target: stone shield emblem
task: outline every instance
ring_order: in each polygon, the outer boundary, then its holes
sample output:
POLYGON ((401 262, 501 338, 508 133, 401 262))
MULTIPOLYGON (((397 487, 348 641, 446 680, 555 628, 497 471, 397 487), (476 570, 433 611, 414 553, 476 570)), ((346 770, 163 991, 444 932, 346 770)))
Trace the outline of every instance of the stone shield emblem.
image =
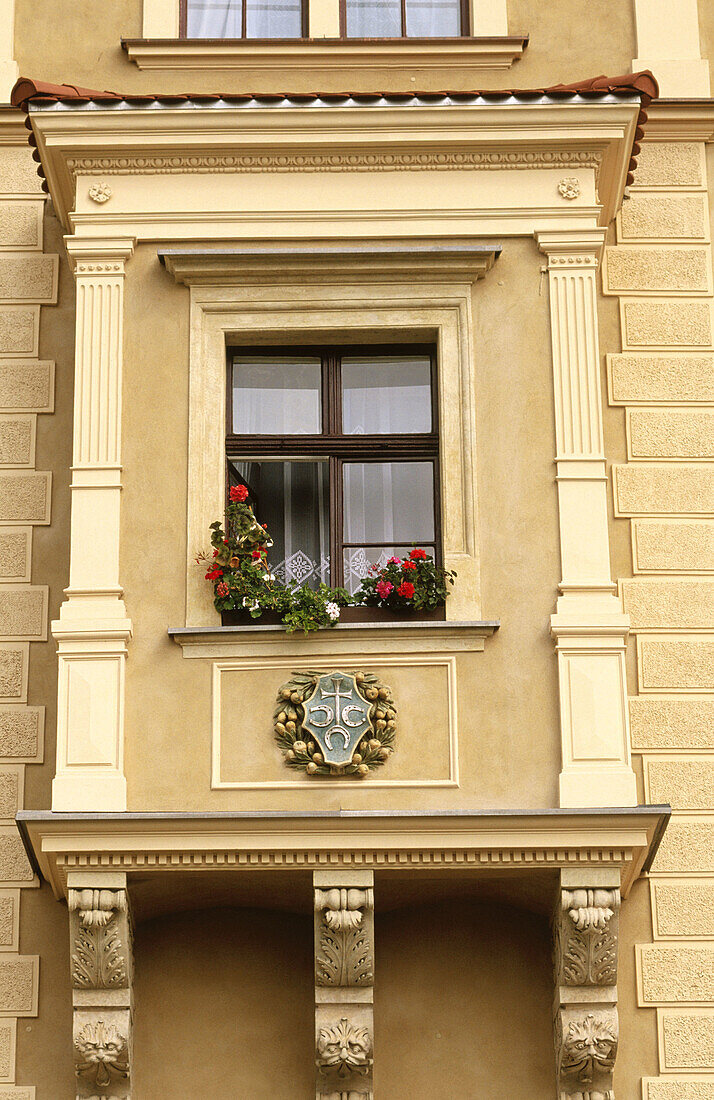
POLYGON ((305 716, 302 723, 303 727, 319 746, 326 764, 336 767, 343 767, 350 762, 361 739, 371 728, 370 714, 371 706, 360 694, 353 675, 337 672, 319 676, 312 695, 303 702, 305 716))

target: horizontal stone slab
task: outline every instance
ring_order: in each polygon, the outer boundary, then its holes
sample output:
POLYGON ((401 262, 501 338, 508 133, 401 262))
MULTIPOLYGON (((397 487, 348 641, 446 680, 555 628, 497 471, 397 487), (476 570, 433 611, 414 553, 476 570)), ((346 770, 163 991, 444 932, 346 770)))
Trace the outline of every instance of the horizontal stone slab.
POLYGON ((674 881, 658 880, 651 880, 653 921, 655 937, 714 937, 714 880, 693 881, 683 879, 674 881))
POLYGON ((41 250, 43 238, 43 223, 44 203, 41 199, 18 202, 0 199, 0 250, 41 250))
POLYGON ((0 764, 0 820, 4 823, 13 823, 18 811, 23 808, 24 790, 24 764, 0 764))
POLYGON ((0 360, 0 410, 8 412, 22 412, 51 413, 54 409, 54 383, 55 365, 54 361, 38 360, 9 360, 0 360))
POLYGON ((27 955, 0 955, 0 1016, 6 1017, 11 1016, 33 1017, 37 1015, 39 964, 39 956, 27 955))
POLYGON ((9 760, 21 763, 41 763, 43 758, 45 706, 27 706, 20 704, 0 704, 0 760, 9 760))
POLYGON ((44 471, 25 471, 5 470, 0 472, 0 524, 23 525, 33 524, 46 525, 50 523, 51 489, 52 473, 44 471))
POLYGON ((40 306, 22 306, 0 305, 0 356, 18 357, 22 356, 37 357, 38 353, 39 331, 39 316, 40 306))
MULTIPOLYGON (((687 464, 683 463, 632 463, 613 466, 615 514, 632 516, 645 515, 710 515, 714 510, 714 463, 687 464)), ((0 474, 0 493, 2 483, 0 474)))
POLYGON ((638 998, 640 1006, 649 1006, 696 1003, 706 1003, 714 998, 714 944, 700 945, 654 945, 637 945, 638 998))
POLYGON ((710 1070, 714 1064, 714 1008, 684 1011, 664 1009, 659 1012, 660 1048, 660 1067, 663 1072, 669 1072, 681 1070, 710 1070))
POLYGON ((617 245, 606 249, 603 264, 603 289, 605 294, 659 294, 663 293, 679 295, 711 293, 711 264, 708 246, 617 245))
POLYGON ((15 824, 8 826, 0 826, 0 886, 5 888, 33 886, 37 884, 21 838, 15 824))
POLYGON ((633 191, 627 201, 623 202, 618 221, 618 239, 623 241, 661 239, 708 239, 708 213, 705 194, 673 194, 641 193, 633 191))
POLYGON ((16 583, 29 582, 31 571, 32 541, 32 527, 12 527, 8 528, 0 528, 0 582, 16 583))
POLYGON ((712 311, 710 301, 681 298, 662 300, 625 299, 620 302, 623 350, 641 347, 712 347, 712 311))
POLYGON ((21 303, 54 304, 57 299, 58 265, 59 259, 58 255, 32 254, 4 254, 0 251, 0 303, 21 303))
POLYGON ((631 459, 714 459, 714 409, 680 409, 664 408, 650 409, 638 408, 628 410, 626 423, 628 448, 628 454, 631 459))
POLYGON ((697 354, 669 353, 654 355, 633 352, 621 354, 609 354, 607 358, 609 387, 609 399, 611 404, 649 404, 667 402, 714 402, 714 354, 697 354))
POLYGON ((676 815, 669 823, 654 861, 652 870, 653 874, 668 872, 681 873, 699 872, 708 874, 714 872, 714 824, 710 818, 676 815))
POLYGON ((674 572, 681 573, 714 572, 714 521, 693 519, 688 521, 666 520, 635 520, 632 525, 633 562, 634 572, 674 572))
POLYGON ((714 689, 714 636, 656 636, 639 634, 638 639, 638 673, 641 691, 683 691, 706 692, 714 689))
POLYGON ((696 142, 660 142, 646 141, 642 143, 638 158, 635 187, 654 187, 702 186, 704 182, 704 145, 696 142))
POLYGON ((655 1079, 651 1078, 643 1078, 644 1100, 714 1100, 714 1077, 706 1080, 693 1080, 686 1078, 655 1079))
POLYGON ((680 758, 674 759, 646 758, 644 762, 646 800, 652 804, 670 803, 675 810, 711 810, 714 800, 714 756, 709 758, 680 758))
POLYGON ((0 465, 14 467, 34 467, 35 463, 36 429, 36 414, 8 414, 0 413, 0 465))
POLYGON ((666 699, 639 696, 629 699, 631 740, 633 751, 659 750, 683 750, 714 749, 714 697, 709 696, 666 699))
POLYGON ((29 643, 11 642, 0 642, 0 702, 5 703, 25 702, 27 697, 27 685, 29 654, 29 643))
POLYGON ((47 639, 48 601, 48 586, 15 585, 8 584, 0 586, 0 636, 12 641, 43 641, 47 639))
POLYGON ((668 578, 660 579, 638 577, 633 579, 623 580, 620 585, 625 610, 630 616, 633 630, 670 629, 714 629, 714 580, 701 578, 691 579, 668 578))

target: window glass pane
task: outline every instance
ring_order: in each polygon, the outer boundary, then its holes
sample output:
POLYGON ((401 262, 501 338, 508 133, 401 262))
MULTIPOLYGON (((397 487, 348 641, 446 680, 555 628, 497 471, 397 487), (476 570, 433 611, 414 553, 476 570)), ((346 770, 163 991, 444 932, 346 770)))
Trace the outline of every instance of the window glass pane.
MULTIPOLYGON (((366 576, 371 566, 376 564, 381 570, 392 556, 402 559, 408 556, 411 546, 365 547, 344 548, 343 555, 344 585, 352 595, 360 588, 361 579, 366 576)), ((418 544, 433 558, 435 557, 435 546, 423 543, 418 544)))
POLYGON ((232 384, 233 434, 272 434, 276 435, 321 434, 321 364, 318 358, 247 357, 234 359, 232 384))
POLYGON ((346 0, 346 37, 402 37, 401 21, 401 0, 346 0))
POLYGON ((461 5, 460 0, 406 0, 406 32, 409 37, 446 37, 459 36, 461 32, 461 5))
POLYGON ((321 580, 329 584, 330 572, 329 547, 329 480, 327 463, 314 461, 230 461, 231 484, 244 483, 250 491, 249 501, 259 522, 266 525, 273 542, 268 554, 271 570, 282 583, 294 581, 316 587, 321 580))
POLYGON ((302 33, 301 18, 301 0, 246 0, 246 38, 300 38, 302 33))
POLYGON ((187 0, 187 27, 186 32, 188 38, 240 38, 242 34, 242 9, 241 0, 187 0))
POLYGON ((426 461, 409 462, 345 463, 343 467, 343 480, 344 542, 357 544, 372 543, 385 545, 394 543, 419 544, 423 542, 434 543, 434 486, 433 463, 426 461))
POLYGON ((431 364, 428 356, 400 357, 376 357, 342 357, 343 429, 344 434, 375 434, 426 433, 432 430, 431 389, 431 364))

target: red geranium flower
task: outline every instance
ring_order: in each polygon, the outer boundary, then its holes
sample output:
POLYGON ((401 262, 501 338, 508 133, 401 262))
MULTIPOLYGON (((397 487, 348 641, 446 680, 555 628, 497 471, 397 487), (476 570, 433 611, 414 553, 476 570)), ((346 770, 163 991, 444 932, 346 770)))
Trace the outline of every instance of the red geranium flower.
POLYGON ((397 590, 398 594, 406 598, 410 598, 413 597, 415 590, 415 586, 410 582, 404 580, 397 590))
POLYGON ((260 559, 262 555, 262 551, 258 550, 253 550, 251 553, 252 558, 255 560, 260 559))
POLYGON ((376 590, 381 599, 386 599, 393 589, 392 583, 387 580, 380 580, 376 585, 376 590))
POLYGON ((214 568, 205 575, 206 579, 215 580, 223 576, 223 571, 215 566, 214 568))
POLYGON ((421 560, 426 560, 427 556, 426 552, 420 548, 415 548, 410 552, 409 556, 412 561, 421 560))
POLYGON ((416 570, 417 566, 413 561, 404 561, 402 567, 405 571, 408 570, 416 570))
POLYGON ((216 587, 216 594, 220 597, 225 597, 229 594, 229 590, 228 585, 224 582, 220 582, 216 587))
POLYGON ((232 486, 229 491, 229 494, 231 502, 244 502, 248 496, 248 489, 243 485, 239 485, 237 486, 232 486))

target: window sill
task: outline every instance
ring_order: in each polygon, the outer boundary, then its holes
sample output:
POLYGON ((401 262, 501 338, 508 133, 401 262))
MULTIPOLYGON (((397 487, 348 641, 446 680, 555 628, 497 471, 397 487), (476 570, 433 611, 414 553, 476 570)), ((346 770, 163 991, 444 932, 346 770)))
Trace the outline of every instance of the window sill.
POLYGON ((528 43, 528 36, 515 36, 412 39, 289 39, 285 40, 241 39, 122 39, 122 46, 129 58, 142 70, 181 70, 233 72, 251 70, 279 74, 286 88, 289 84, 291 75, 315 77, 315 73, 340 76, 346 87, 373 72, 387 68, 395 73, 438 72, 455 81, 477 70, 508 70, 521 56, 528 43))
POLYGON ((417 649, 421 652, 471 652, 484 650, 486 640, 500 628, 499 620, 451 621, 396 620, 389 622, 379 621, 355 623, 340 623, 335 627, 314 632, 306 636, 299 632, 288 634, 282 625, 256 624, 241 626, 231 626, 168 628, 168 636, 182 648, 184 657, 231 657, 261 654, 285 654, 288 647, 294 651, 293 655, 328 654, 338 657, 341 652, 407 652, 417 649))

